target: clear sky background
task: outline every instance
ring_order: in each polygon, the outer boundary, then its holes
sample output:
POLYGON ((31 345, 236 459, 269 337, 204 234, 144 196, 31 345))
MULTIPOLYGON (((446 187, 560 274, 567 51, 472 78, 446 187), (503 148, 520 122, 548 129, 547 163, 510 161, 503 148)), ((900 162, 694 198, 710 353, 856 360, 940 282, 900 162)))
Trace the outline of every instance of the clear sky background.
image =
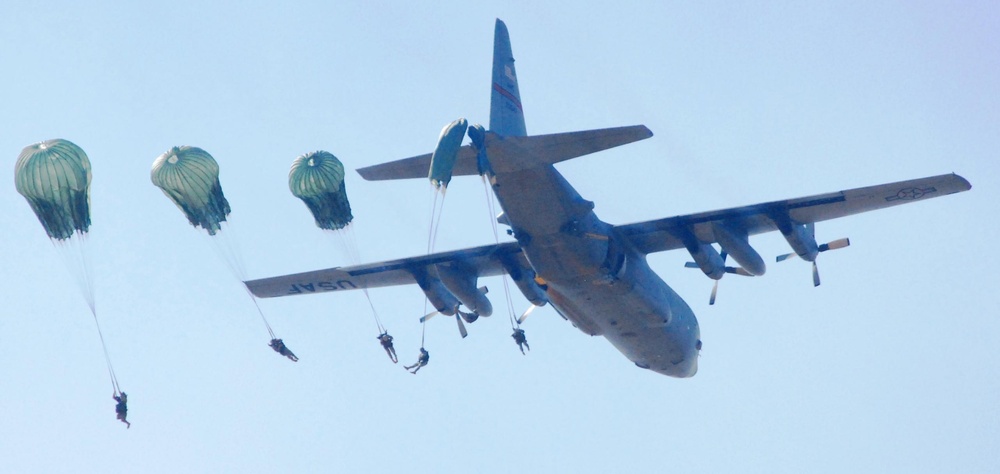
MULTIPOLYGON (((1000 132, 1000 11, 994 2, 546 2, 286 2, 50 2, 13 0, 0 3, 0 184, 3 309, 0 319, 0 460, 8 472, 664 472, 996 472, 1000 460, 1000 316, 995 303, 1000 132), (696 378, 680 380, 637 369, 602 338, 583 335, 549 308, 537 310, 524 325, 533 351, 522 357, 511 339, 500 279, 486 280, 498 314, 469 326, 470 337, 461 341, 451 318, 433 318, 425 329, 432 363, 415 377, 390 363, 378 345, 370 311, 361 293, 280 298, 260 303, 275 330, 302 359, 296 364, 275 355, 251 301, 210 246, 148 179, 151 161, 173 145, 195 145, 215 155, 248 275, 255 278, 343 265, 337 238, 316 229, 306 208, 287 191, 287 171, 295 156, 328 149, 351 169, 432 151, 441 127, 458 117, 487 124, 494 20, 499 17, 509 26, 529 134, 645 124, 656 134, 649 140, 561 164, 559 168, 605 221, 618 224, 954 172, 973 183, 971 192, 820 224, 816 233, 821 242, 849 236, 853 246, 819 257, 823 286, 812 288, 809 265, 798 260, 770 266, 762 278, 725 277, 715 307, 707 304, 712 281, 682 265, 689 258, 683 250, 649 256, 652 267, 693 306, 705 344, 696 378), (13 166, 22 146, 56 137, 74 141, 88 153, 93 165, 91 255, 100 321, 122 386, 130 395, 130 431, 115 420, 111 390, 93 320, 80 292, 13 183, 13 166)), ((419 256, 425 249, 431 194, 426 181, 366 182, 353 173, 346 177, 363 261, 419 256)), ((476 178, 458 178, 449 190, 437 249, 448 250, 492 242, 483 188, 476 178)), ((412 287, 371 291, 374 303, 396 341, 402 363, 416 360, 424 295, 412 287)), ((776 233, 750 240, 768 262, 789 248, 776 233)), ((516 293, 514 313, 528 306, 516 293)))

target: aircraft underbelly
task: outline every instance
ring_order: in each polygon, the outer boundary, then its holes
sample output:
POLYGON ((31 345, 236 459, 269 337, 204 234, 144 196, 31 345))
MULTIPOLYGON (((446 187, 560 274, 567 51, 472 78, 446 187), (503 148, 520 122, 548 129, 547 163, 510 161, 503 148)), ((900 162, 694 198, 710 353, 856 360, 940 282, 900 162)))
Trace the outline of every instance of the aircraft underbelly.
POLYGON ((612 278, 586 277, 556 284, 550 283, 547 292, 550 301, 557 310, 583 332, 592 335, 602 335, 626 357, 640 367, 673 377, 690 377, 696 373, 700 333, 697 321, 687 304, 647 267, 641 258, 630 259, 622 273, 612 278))
POLYGON ((582 198, 551 165, 497 174, 493 188, 525 256, 539 278, 546 283, 548 299, 560 313, 586 334, 605 336, 616 348, 637 365, 672 377, 691 377, 697 370, 699 333, 697 321, 687 304, 649 268, 643 255, 630 251, 593 212, 593 203, 582 198))

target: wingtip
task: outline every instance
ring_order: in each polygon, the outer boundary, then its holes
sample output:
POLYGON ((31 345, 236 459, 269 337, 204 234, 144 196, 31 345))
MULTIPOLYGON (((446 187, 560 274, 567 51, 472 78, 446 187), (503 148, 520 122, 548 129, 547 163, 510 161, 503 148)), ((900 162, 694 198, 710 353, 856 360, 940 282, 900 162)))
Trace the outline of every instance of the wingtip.
POLYGON ((644 131, 645 133, 645 138, 649 138, 653 136, 654 134, 648 127, 643 124, 644 125, 640 125, 644 131))
POLYGON ((959 180, 966 191, 971 189, 972 187, 971 183, 965 178, 964 177, 953 172, 952 175, 959 180))
POLYGON ((376 180, 374 176, 371 172, 371 167, 367 167, 363 168, 359 168, 355 170, 364 180, 368 181, 372 181, 376 180))

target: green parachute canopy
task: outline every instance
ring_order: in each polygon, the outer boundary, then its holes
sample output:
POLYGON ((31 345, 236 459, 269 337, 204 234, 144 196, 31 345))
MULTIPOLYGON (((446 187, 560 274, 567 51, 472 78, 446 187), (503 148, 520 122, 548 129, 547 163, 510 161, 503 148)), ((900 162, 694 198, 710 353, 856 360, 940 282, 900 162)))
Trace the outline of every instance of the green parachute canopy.
POLYGON ((467 133, 472 142, 473 146, 477 152, 477 170, 480 175, 484 175, 490 172, 490 166, 486 154, 486 129, 480 124, 473 124, 468 127, 467 133))
POLYGON ((323 229, 338 230, 348 225, 353 219, 344 181, 344 165, 332 154, 325 151, 315 151, 300 156, 293 162, 289 175, 289 187, 293 195, 301 199, 313 214, 317 226, 323 229))
POLYGON ((75 232, 86 233, 91 223, 89 190, 92 176, 90 162, 85 152, 72 142, 62 139, 51 139, 25 147, 19 156, 15 168, 15 178, 16 190, 28 201, 50 238, 57 240, 69 239, 75 232))
POLYGON ((192 226, 204 228, 210 235, 215 235, 231 211, 230 205, 223 194, 219 178, 219 166, 212 156, 200 148, 189 146, 172 147, 153 162, 151 173, 152 183, 160 188, 183 212, 192 226))
POLYGON ((460 118, 447 125, 442 129, 437 146, 431 158, 431 163, 429 171, 429 178, 434 186, 439 188, 443 186, 446 188, 452 177, 453 170, 459 149, 466 133, 468 123, 466 119, 460 118))

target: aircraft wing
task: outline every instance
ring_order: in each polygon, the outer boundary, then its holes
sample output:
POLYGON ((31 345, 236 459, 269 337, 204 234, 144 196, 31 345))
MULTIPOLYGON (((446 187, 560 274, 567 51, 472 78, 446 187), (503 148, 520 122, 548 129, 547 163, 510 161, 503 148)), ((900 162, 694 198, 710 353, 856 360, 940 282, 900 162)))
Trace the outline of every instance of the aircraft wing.
POLYGON ((416 284, 424 275, 433 274, 435 265, 461 263, 474 270, 479 277, 491 276, 514 272, 530 267, 516 242, 502 243, 382 262, 346 267, 339 267, 249 281, 244 283, 255 296, 264 298, 411 284, 416 284))
POLYGON ((937 176, 860 188, 825 194, 661 219, 618 226, 615 230, 630 240, 640 252, 649 253, 684 248, 681 237, 690 231, 703 243, 715 242, 711 223, 721 223, 744 230, 751 235, 777 230, 774 216, 788 215, 793 223, 808 224, 965 191, 971 189, 970 182, 955 173, 937 176))

